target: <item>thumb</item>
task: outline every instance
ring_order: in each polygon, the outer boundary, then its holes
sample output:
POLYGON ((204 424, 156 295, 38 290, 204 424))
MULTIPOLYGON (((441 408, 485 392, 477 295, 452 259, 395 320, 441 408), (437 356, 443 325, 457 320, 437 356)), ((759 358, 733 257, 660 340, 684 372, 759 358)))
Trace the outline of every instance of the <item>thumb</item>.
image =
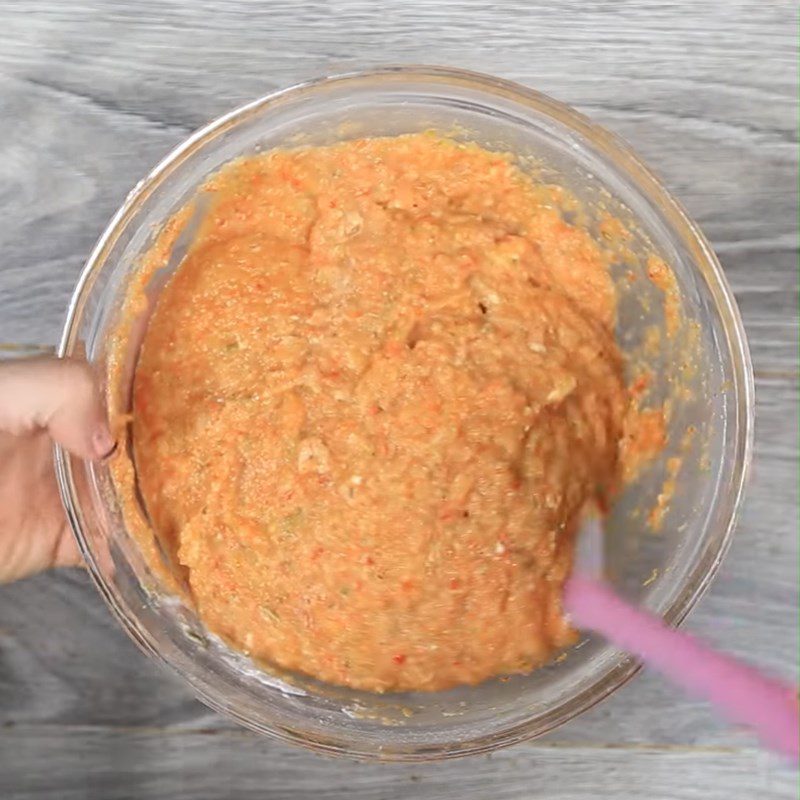
POLYGON ((98 459, 109 455, 114 447, 97 383, 89 365, 82 361, 49 357, 0 362, 0 429, 16 436, 45 428, 53 440, 74 454, 85 459, 98 459))

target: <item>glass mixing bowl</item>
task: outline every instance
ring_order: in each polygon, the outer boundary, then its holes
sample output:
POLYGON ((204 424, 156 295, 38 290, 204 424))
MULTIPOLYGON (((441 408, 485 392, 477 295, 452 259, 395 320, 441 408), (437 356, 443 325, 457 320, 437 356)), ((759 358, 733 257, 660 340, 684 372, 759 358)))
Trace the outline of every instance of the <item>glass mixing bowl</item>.
MULTIPOLYGON (((618 335, 625 352, 645 361, 656 376, 646 401, 672 403, 667 449, 620 497, 607 524, 606 557, 610 577, 620 590, 673 625, 680 622, 709 584, 729 543, 751 455, 753 422, 753 381, 742 322, 720 267, 705 238, 673 198, 624 143, 573 110, 525 87, 484 75, 440 68, 400 67, 320 79, 271 94, 226 115, 189 137, 134 188, 99 240, 79 280, 69 308, 59 352, 66 357, 82 349, 105 376, 109 347, 127 285, 162 224, 189 200, 206 177, 232 158, 278 146, 323 144, 358 136, 390 135, 432 129, 516 154, 540 178, 564 185, 580 202, 590 229, 608 212, 630 222, 630 260, 611 267, 620 294, 618 335), (672 267, 680 292, 685 336, 663 337, 658 354, 644 352, 647 328, 665 328, 663 293, 646 276, 646 256, 654 251, 672 267), (662 491, 671 456, 683 459, 660 533, 648 532, 645 518, 662 491), (683 433, 691 424, 696 434, 688 440, 683 433)), ((204 702, 256 731, 330 753, 391 760, 424 760, 484 752, 545 733, 595 704, 635 674, 637 662, 590 635, 551 664, 528 675, 430 694, 376 695, 270 674, 207 633, 192 608, 170 593, 150 571, 123 520, 107 465, 83 462, 57 448, 57 474, 66 511, 94 581, 118 620, 142 649, 180 674, 204 702)), ((178 263, 185 243, 178 242, 166 272, 178 263)), ((130 364, 134 363, 139 342, 130 337, 130 364)), ((105 388, 127 394, 128 385, 105 388)), ((149 291, 154 299, 163 277, 149 291)), ((130 383, 132 369, 120 379, 130 383)))

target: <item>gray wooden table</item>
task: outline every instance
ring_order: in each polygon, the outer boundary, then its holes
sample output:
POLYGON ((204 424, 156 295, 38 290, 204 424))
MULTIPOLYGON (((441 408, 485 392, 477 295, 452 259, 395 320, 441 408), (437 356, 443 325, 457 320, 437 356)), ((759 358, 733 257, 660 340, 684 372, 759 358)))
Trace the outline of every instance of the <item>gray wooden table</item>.
MULTIPOLYGON (((529 84, 577 107, 626 138, 661 175, 710 236, 736 293, 749 335, 757 374, 756 465, 735 542, 712 590, 691 616, 687 628, 795 680, 798 672, 798 507, 797 122, 796 3, 778 0, 661 2, 472 2, 468 0, 343 0, 240 2, 229 0, 24 0, 0 0, 0 341, 54 343, 72 286, 96 237, 133 183, 195 127, 244 101, 301 79, 390 61, 447 64, 491 72, 529 84)), ((757 749, 748 735, 717 722, 703 704, 679 697, 652 675, 642 675, 608 701, 548 737, 488 757, 430 766, 381 766, 332 761, 257 738, 202 707, 184 686, 144 658, 116 626, 83 572, 45 575, 0 589, 0 795, 4 798, 424 798, 796 798, 797 773, 757 749)))

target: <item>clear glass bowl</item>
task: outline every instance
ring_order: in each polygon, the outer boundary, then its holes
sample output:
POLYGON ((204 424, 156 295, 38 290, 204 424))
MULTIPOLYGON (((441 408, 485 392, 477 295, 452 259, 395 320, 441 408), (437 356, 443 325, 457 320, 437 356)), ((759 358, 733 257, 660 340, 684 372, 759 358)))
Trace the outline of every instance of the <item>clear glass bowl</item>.
MULTIPOLYGON (((320 79, 269 95, 228 114, 192 135, 135 187, 98 242, 78 282, 67 316, 59 354, 69 356, 85 345, 88 357, 104 375, 110 335, 118 321, 126 285, 161 225, 191 197, 204 178, 235 156, 283 145, 323 144, 347 138, 435 129, 494 148, 514 152, 540 176, 566 186, 582 202, 593 226, 605 210, 633 221, 632 251, 641 259, 638 267, 615 265, 613 271, 620 293, 618 335, 627 353, 639 353, 647 326, 664 327, 663 295, 645 276, 630 284, 625 272, 643 270, 647 251, 659 253, 675 272, 690 337, 677 337, 649 361, 656 375, 649 401, 671 400, 673 407, 667 452, 620 497, 607 528, 606 556, 610 575, 621 590, 672 625, 678 624, 708 586, 729 543, 751 455, 753 422, 753 382, 745 335, 733 297, 711 248, 685 212, 623 142, 567 107, 525 87, 480 74, 430 67, 400 67, 320 79), (684 458, 660 534, 647 533, 644 518, 662 488, 669 456, 684 458), (680 443, 687 424, 698 430, 690 445, 680 443), (684 371, 687 360, 697 369, 684 371)), ((268 673, 206 632, 192 609, 162 588, 125 527, 107 466, 82 462, 56 449, 57 473, 67 514, 97 587, 123 626, 142 649, 180 674, 204 702, 256 731, 329 753, 392 760, 425 760, 485 752, 545 733, 595 704, 635 674, 637 662, 589 635, 562 658, 535 673, 434 694, 376 695, 323 685, 297 676, 289 680, 268 673)), ((138 344, 132 337, 130 356, 134 364, 138 344)))

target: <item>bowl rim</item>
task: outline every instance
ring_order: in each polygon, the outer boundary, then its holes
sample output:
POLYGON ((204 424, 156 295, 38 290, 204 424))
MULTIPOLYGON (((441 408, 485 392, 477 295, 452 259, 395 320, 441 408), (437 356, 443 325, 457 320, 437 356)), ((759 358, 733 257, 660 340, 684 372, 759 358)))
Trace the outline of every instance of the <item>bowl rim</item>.
MULTIPOLYGON (((703 233, 681 205, 624 140, 569 106, 517 82, 473 71, 447 67, 407 64, 344 72, 307 80, 269 93, 233 109, 193 132, 155 165, 146 176, 135 185, 107 225, 87 259, 69 303, 56 355, 62 358, 72 356, 78 343, 78 326, 93 279, 130 217, 159 184, 208 140, 284 98, 325 87, 367 80, 386 81, 422 80, 465 86, 496 98, 511 99, 555 119, 613 157, 614 165, 649 199, 671 215, 670 224, 691 251, 693 264, 701 273, 717 311, 723 319, 726 342, 730 353, 736 416, 734 450, 729 457, 733 466, 727 491, 716 502, 725 502, 723 528, 717 549, 693 565, 677 598, 660 614, 667 625, 679 626, 708 588, 729 548, 740 510, 752 459, 754 432, 754 387, 753 370, 741 315, 719 261, 703 233)), ((181 676, 207 706, 262 734, 331 755, 394 761, 416 761, 457 757, 488 752, 545 734, 596 705, 630 680, 642 666, 633 656, 624 657, 568 701, 569 709, 564 713, 566 703, 549 711, 544 719, 530 718, 505 729, 453 744, 418 748, 354 747, 344 741, 346 734, 338 740, 316 738, 305 731, 275 726, 268 728, 248 718, 226 703, 202 680, 192 679, 149 640, 148 632, 133 623, 100 571, 83 525, 69 454, 56 444, 54 451, 57 482, 67 518, 94 584, 122 627, 143 651, 181 676)))

